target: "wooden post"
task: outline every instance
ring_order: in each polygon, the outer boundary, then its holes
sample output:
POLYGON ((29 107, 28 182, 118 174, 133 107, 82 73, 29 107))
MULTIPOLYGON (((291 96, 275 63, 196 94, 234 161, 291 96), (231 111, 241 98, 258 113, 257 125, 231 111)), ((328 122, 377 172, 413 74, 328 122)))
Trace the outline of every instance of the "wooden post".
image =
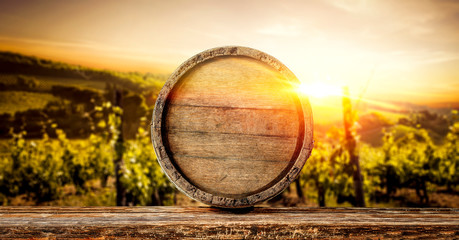
POLYGON ((295 181, 296 191, 299 201, 299 202, 304 203, 306 202, 303 190, 301 184, 301 179, 299 176, 295 181))
POLYGON ((351 103, 349 95, 349 91, 347 87, 343 87, 343 97, 342 101, 343 105, 343 118, 345 133, 345 140, 346 148, 348 152, 350 159, 350 163, 352 167, 353 171, 352 173, 353 177, 354 190, 355 194, 355 206, 364 207, 365 205, 361 172, 360 173, 359 156, 355 153, 356 146, 355 131, 353 127, 355 123, 355 113, 353 112, 351 103))
MULTIPOLYGON (((123 126, 123 117, 121 112, 117 111, 115 116, 121 120, 118 127, 118 136, 116 140, 115 147, 116 156, 114 160, 116 185, 116 202, 118 206, 126 206, 127 204, 126 194, 126 190, 121 181, 121 178, 123 174, 124 163, 123 158, 124 147, 123 126)), ((121 91, 117 90, 115 92, 115 106, 121 108, 122 95, 121 91)))

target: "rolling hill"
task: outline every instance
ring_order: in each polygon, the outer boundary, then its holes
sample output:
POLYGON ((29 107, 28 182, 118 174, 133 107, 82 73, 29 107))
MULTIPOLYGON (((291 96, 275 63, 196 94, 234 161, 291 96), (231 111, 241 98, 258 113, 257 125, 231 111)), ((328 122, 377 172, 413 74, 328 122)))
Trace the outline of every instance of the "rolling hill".
MULTIPOLYGON (((154 74, 148 73, 144 74, 136 72, 119 72, 104 70, 94 69, 77 65, 72 65, 60 62, 9 52, 0 52, 0 74, 8 76, 15 75, 21 75, 32 76, 41 82, 48 82, 52 84, 61 84, 84 85, 90 83, 92 87, 99 88, 107 83, 115 84, 121 87, 134 92, 141 93, 145 91, 156 91, 160 89, 168 75, 154 74), (101 83, 99 86, 94 84, 101 83)), ((0 80, 5 79, 3 76, 0 80)))

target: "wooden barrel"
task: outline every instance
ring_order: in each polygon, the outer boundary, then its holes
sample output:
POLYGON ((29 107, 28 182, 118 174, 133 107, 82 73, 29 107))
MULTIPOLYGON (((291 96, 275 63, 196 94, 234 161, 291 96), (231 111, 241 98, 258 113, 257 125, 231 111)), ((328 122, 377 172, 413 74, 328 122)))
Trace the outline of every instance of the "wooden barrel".
POLYGON ((209 49, 194 56, 182 64, 168 79, 160 92, 154 109, 151 132, 153 145, 159 162, 165 173, 176 186, 187 195, 192 198, 213 206, 231 208, 250 206, 273 197, 286 188, 299 174, 313 147, 313 129, 311 108, 307 98, 298 94, 295 87, 300 83, 292 72, 274 57, 254 49, 243 47, 232 46, 209 49))

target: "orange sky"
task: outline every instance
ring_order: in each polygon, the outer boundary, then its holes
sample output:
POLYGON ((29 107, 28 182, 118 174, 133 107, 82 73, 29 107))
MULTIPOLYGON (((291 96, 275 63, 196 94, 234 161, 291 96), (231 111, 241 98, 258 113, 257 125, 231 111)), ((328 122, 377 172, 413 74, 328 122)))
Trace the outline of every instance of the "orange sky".
POLYGON ((421 103, 459 102, 459 8, 459 1, 449 0, 372 0, 252 1, 235 0, 231 1, 123 1, 119 0, 107 1, 64 1, 0 0, 0 50, 7 50, 94 67, 121 70, 170 73, 181 63, 193 55, 208 48, 226 45, 241 45, 258 49, 276 57, 294 72, 300 80, 309 83, 323 83, 340 87, 348 84, 352 92, 359 93, 371 78, 364 97, 377 99, 421 103))

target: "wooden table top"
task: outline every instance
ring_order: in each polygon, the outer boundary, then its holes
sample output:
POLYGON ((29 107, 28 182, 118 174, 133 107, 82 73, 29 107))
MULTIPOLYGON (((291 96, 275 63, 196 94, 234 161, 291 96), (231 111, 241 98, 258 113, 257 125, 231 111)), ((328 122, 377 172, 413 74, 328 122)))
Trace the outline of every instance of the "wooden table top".
POLYGON ((255 208, 232 210, 204 207, 0 207, 0 239, 12 238, 33 239, 85 239, 89 238, 118 239, 205 238, 223 238, 227 239, 256 238, 266 239, 281 238, 295 239, 316 238, 423 238, 447 239, 459 238, 459 209, 427 208, 423 209, 417 208, 281 208, 255 208))

